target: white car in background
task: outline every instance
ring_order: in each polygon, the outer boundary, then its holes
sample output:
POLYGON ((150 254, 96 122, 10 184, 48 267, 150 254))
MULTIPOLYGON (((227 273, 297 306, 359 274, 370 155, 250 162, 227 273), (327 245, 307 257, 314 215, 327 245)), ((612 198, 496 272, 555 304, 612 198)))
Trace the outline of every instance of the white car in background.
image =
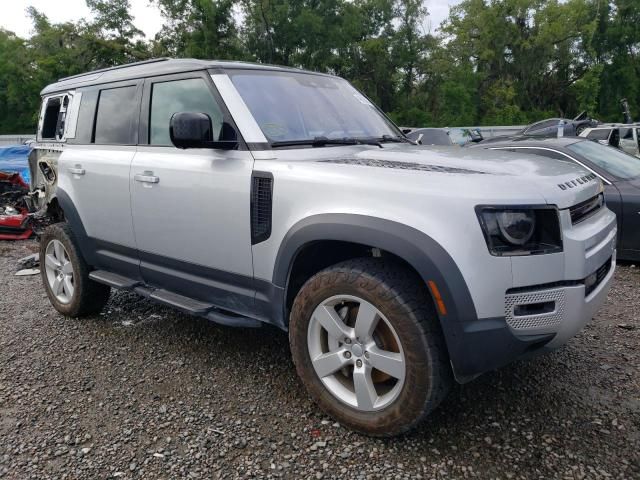
POLYGON ((628 124, 620 125, 616 124, 610 125, 601 125, 597 127, 585 129, 579 136, 587 138, 591 140, 596 141, 604 145, 609 145, 622 150, 632 155, 640 157, 640 124, 628 124))

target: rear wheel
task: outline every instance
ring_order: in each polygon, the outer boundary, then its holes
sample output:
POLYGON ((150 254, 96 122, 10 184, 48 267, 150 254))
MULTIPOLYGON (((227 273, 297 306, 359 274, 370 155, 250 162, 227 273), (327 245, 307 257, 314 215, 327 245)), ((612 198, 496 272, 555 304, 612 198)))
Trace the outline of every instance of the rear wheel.
POLYGON ((65 315, 75 317, 83 316, 99 312, 109 299, 110 287, 93 281, 88 277, 90 269, 81 254, 72 231, 67 224, 59 223, 47 227, 40 239, 40 265, 43 282, 50 301, 56 310, 65 315))
POLYGON ((303 286, 294 302, 290 322, 290 340, 293 357, 298 373, 314 400, 329 414, 351 428, 374 436, 392 436, 409 430, 435 408, 445 396, 451 382, 451 373, 441 332, 430 298, 417 275, 406 267, 378 259, 356 259, 337 264, 315 275, 303 286))

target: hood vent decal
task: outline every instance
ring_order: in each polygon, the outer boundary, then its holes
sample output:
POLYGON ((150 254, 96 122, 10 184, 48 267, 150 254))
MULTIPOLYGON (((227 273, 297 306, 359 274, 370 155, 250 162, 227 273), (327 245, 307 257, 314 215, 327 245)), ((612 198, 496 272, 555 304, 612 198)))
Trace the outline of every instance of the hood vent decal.
POLYGON ((579 185, 587 183, 597 178, 596 174, 591 173, 591 174, 586 175, 564 183, 557 185, 562 190, 566 190, 570 188, 573 188, 579 185))
POLYGON ((471 170, 462 168, 423 164, 407 162, 360 158, 336 158, 338 159, 322 160, 319 162, 339 164, 364 166, 382 168, 387 168, 423 171, 445 173, 474 174, 485 174, 486 172, 471 170))

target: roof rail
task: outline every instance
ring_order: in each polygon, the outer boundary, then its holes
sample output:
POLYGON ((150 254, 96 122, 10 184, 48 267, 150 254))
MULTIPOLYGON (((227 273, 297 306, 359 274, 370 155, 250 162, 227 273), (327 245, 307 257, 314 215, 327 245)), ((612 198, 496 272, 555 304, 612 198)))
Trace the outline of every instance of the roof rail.
POLYGON ((64 81, 85 76, 94 74, 126 68, 136 66, 171 60, 167 57, 161 57, 157 58, 125 64, 113 67, 95 70, 87 72, 58 79, 58 82, 64 81))

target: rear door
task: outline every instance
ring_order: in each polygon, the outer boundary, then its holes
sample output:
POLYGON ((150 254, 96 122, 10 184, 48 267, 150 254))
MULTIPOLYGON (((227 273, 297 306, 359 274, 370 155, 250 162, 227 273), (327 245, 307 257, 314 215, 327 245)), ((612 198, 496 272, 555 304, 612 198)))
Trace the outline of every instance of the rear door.
POLYGON ((131 207, 129 191, 129 172, 136 149, 139 109, 143 82, 135 80, 82 89, 76 93, 82 96, 73 138, 69 139, 59 160, 58 169, 59 175, 57 195, 69 222, 78 235, 86 238, 86 250, 93 265, 135 278, 139 277, 138 261, 131 217, 131 207))
POLYGON ((178 112, 203 112, 211 116, 215 140, 221 139, 221 132, 233 123, 209 76, 204 71, 185 74, 150 78, 145 81, 141 115, 140 144, 132 165, 130 181, 133 220, 143 279, 148 283, 240 313, 252 312, 254 295, 250 223, 250 194, 253 158, 247 147, 229 151, 208 148, 180 150, 171 145, 169 130, 171 116, 178 112))

